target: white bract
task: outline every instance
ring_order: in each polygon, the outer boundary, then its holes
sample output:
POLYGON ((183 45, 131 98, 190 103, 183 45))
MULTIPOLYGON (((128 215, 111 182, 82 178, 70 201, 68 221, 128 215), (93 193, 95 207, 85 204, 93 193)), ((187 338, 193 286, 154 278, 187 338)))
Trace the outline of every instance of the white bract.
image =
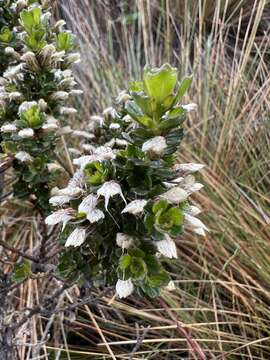
POLYGON ((103 115, 106 117, 111 116, 113 118, 117 117, 117 112, 113 107, 109 107, 105 109, 104 108, 103 115))
POLYGON ((34 135, 34 130, 31 128, 26 128, 24 129, 23 129, 18 132, 18 136, 22 138, 32 138, 34 135))
POLYGON ((2 125, 0 129, 1 132, 4 133, 16 132, 17 130, 17 129, 16 125, 15 125, 11 123, 7 123, 9 124, 2 125))
POLYGON ((184 201, 188 198, 188 192, 178 186, 174 187, 173 187, 163 194, 159 197, 166 200, 170 203, 173 204, 178 204, 184 201))
POLYGON ((117 233, 116 238, 116 244, 123 249, 127 249, 134 243, 134 239, 130 236, 126 234, 122 233, 117 233))
POLYGON ((160 136, 157 136, 145 142, 142 147, 142 151, 149 154, 149 155, 160 156, 164 154, 164 151, 167 147, 166 141, 164 137, 160 136))
POLYGON ((195 111, 196 111, 198 106, 196 105, 198 104, 193 103, 189 103, 191 104, 182 105, 182 108, 188 112, 195 111))
POLYGON ((18 152, 16 155, 15 153, 15 158, 20 161, 23 162, 32 162, 33 160, 33 159, 30 154, 24 151, 22 151, 18 152))
POLYGON ((143 200, 135 200, 129 203, 122 211, 122 213, 130 213, 134 215, 136 215, 142 212, 143 212, 144 208, 147 203, 147 201, 142 199, 143 200))
POLYGON ((77 247, 83 244, 86 239, 86 229, 81 227, 77 227, 68 237, 66 241, 65 246, 66 247, 72 246, 77 247))
POLYGON ((121 298, 125 298, 132 294, 133 290, 134 290, 134 286, 131 280, 132 279, 125 280, 121 280, 119 279, 116 284, 116 291, 119 297, 121 298))
POLYGON ((114 196, 116 195, 120 195, 125 203, 126 203, 126 201, 124 197, 120 186, 117 182, 113 181, 110 181, 106 182, 101 186, 97 192, 98 197, 99 196, 103 196, 105 199, 105 207, 107 211, 108 209, 109 199, 114 196))
POLYGON ((61 189, 58 191, 58 195, 63 196, 69 196, 71 198, 75 198, 80 196, 83 192, 83 190, 79 187, 68 186, 65 188, 61 189))
POLYGON ((131 97, 125 90, 124 90, 120 92, 117 97, 116 100, 117 103, 124 103, 132 98, 131 97))
POLYGON ((59 126, 57 124, 51 123, 47 123, 42 125, 42 130, 45 132, 53 132, 57 130, 58 130, 59 126))
POLYGON ((71 197, 66 195, 56 195, 54 196, 49 199, 49 203, 53 206, 61 206, 65 204, 69 203, 69 202, 71 199, 71 197))
POLYGON ((62 232, 69 220, 73 219, 73 214, 72 216, 73 210, 71 209, 62 209, 55 212, 50 215, 45 219, 45 223, 48 225, 55 225, 61 223, 63 223, 62 232))
POLYGON ((78 208, 78 212, 81 213, 85 213, 88 220, 92 223, 96 222, 105 217, 104 213, 101 210, 97 209, 96 208, 97 203, 98 201, 98 197, 95 195, 91 194, 84 198, 83 200, 80 204, 78 208))
POLYGON ((174 170, 178 172, 185 173, 191 173, 196 172, 201 170, 206 166, 203 164, 192 163, 189 163, 185 164, 178 164, 174 165, 174 170))
POLYGON ((18 113, 21 114, 26 111, 33 107, 38 105, 36 101, 32 101, 28 102, 26 101, 22 103, 19 108, 18 113))
POLYGON ((116 123, 111 123, 109 127, 109 129, 114 130, 118 130, 120 128, 120 124, 116 123))
POLYGON ((208 231, 208 229, 203 223, 203 222, 194 216, 191 215, 187 213, 184 214, 185 218, 185 222, 190 229, 194 232, 200 235, 204 236, 207 234, 204 232, 208 231))
POLYGON ((163 255, 169 258, 177 258, 177 251, 175 243, 173 239, 171 239, 169 235, 165 234, 165 239, 160 241, 155 242, 155 246, 156 245, 159 252, 163 255))
POLYGON ((167 291, 172 291, 176 289, 174 282, 172 280, 170 281, 169 282, 165 288, 167 291))

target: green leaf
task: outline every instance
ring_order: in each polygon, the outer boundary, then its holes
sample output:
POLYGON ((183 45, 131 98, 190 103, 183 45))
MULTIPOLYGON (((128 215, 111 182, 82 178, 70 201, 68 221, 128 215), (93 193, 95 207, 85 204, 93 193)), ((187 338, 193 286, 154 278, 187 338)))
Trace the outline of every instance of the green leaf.
POLYGON ((159 273, 158 274, 152 275, 148 277, 148 282, 151 287, 158 287, 162 286, 167 285, 170 280, 170 277, 167 272, 163 271, 159 273))
POLYGON ((181 83, 177 91, 177 93, 174 100, 173 105, 177 104, 180 100, 185 94, 189 88, 192 82, 193 76, 189 76, 189 77, 184 78, 181 83))
POLYGON ((164 64, 161 68, 152 68, 146 67, 144 71, 143 80, 145 90, 149 97, 156 99, 157 103, 162 104, 167 97, 172 94, 176 85, 177 81, 177 69, 172 67, 168 64, 164 64))
POLYGON ((13 34, 8 27, 5 26, 1 29, 0 34, 0 42, 7 43, 8 43, 12 40, 13 34))
POLYGON ((126 106, 125 108, 128 114, 133 118, 140 124, 146 127, 151 128, 155 128, 156 126, 155 122, 149 116, 145 115, 139 106, 133 101, 127 101, 126 106))
POLYGON ((167 211, 167 214, 173 222, 175 226, 176 225, 179 226, 183 224, 184 220, 184 218, 183 214, 179 208, 175 208, 173 207, 167 211))
POLYGON ((32 32, 33 28, 38 26, 39 24, 40 26, 41 10, 41 9, 37 7, 34 8, 28 11, 25 10, 21 12, 20 16, 22 23, 22 24, 27 33, 29 34, 32 32))
POLYGON ((141 279, 145 277, 147 273, 147 267, 143 259, 138 257, 134 257, 131 262, 130 269, 132 274, 132 278, 135 279, 141 279))
POLYGON ((56 46, 58 51, 68 51, 72 49, 73 47, 74 40, 72 34, 68 32, 62 32, 56 36, 56 46))
POLYGON ((155 203, 154 204, 152 208, 153 213, 155 214, 159 211, 161 210, 164 211, 167 209, 169 204, 168 203, 166 200, 161 200, 155 203))
POLYGON ((126 254, 122 255, 119 261, 119 265, 120 269, 124 270, 129 267, 132 258, 131 257, 129 254, 126 254))
POLYGON ((20 282, 28 278, 31 273, 31 262, 28 260, 24 260, 23 262, 15 264, 13 270, 13 280, 16 282, 20 282))

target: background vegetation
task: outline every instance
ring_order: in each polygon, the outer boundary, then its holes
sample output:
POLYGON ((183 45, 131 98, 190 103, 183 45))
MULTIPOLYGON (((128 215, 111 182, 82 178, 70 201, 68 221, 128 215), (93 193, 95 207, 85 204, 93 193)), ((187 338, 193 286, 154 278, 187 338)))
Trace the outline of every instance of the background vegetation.
MULTIPOLYGON (((194 359, 195 355, 179 331, 178 321, 202 350, 206 359, 270 359, 270 353, 270 290, 269 202, 270 104, 270 52, 270 1, 264 0, 208 0, 160 0, 115 1, 111 0, 61 0, 55 2, 55 17, 65 17, 69 27, 77 34, 79 51, 82 55, 82 62, 77 68, 77 77, 81 87, 85 92, 80 106, 80 116, 74 118, 74 127, 84 128, 91 115, 100 113, 104 107, 111 105, 118 92, 126 87, 129 78, 140 78, 143 64, 160 65, 167 61, 178 67, 181 75, 194 74, 193 84, 187 102, 198 103, 198 112, 190 115, 186 125, 186 137, 179 153, 179 161, 205 163, 208 167, 203 173, 204 190, 196 197, 205 209, 203 220, 212 231, 205 238, 186 235, 178 240, 179 258, 170 269, 177 288, 174 292, 164 292, 164 302, 142 300, 134 297, 123 301, 99 294, 91 306, 82 307, 75 315, 70 312, 54 318, 54 335, 46 346, 47 359, 194 359)), ((13 245, 34 249, 38 234, 37 225, 27 214, 27 209, 14 209, 13 214, 3 213, 4 221, 9 224, 8 236, 12 236, 13 245)), ((40 289, 38 280, 32 279, 22 286, 17 308, 38 303, 39 294, 58 285, 54 283, 40 289)), ((29 338, 33 344, 47 331, 44 319, 33 318, 33 332, 21 334, 24 341, 29 338)), ((73 293, 64 293, 61 304, 73 302, 73 293)), ((21 346, 21 359, 29 359, 29 348, 21 346)))

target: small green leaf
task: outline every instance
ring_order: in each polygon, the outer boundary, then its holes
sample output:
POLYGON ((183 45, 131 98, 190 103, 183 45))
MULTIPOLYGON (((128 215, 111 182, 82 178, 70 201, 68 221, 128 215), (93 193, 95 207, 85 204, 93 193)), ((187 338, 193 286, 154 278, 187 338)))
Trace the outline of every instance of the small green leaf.
POLYGON ((160 210, 165 211, 168 207, 169 204, 168 203, 166 200, 161 200, 155 203, 154 204, 152 208, 153 213, 155 214, 160 210))
POLYGON ((40 23, 41 13, 41 9, 37 7, 34 8, 28 11, 25 10, 21 12, 20 16, 22 23, 23 26, 27 33, 29 34, 32 32, 33 28, 38 26, 40 23))
POLYGON ((145 90, 149 97, 156 99, 157 103, 162 104, 167 97, 172 94, 176 85, 177 81, 177 69, 172 67, 168 64, 164 64, 161 68, 152 68, 146 67, 144 71, 143 81, 145 90))
POLYGON ((13 34, 9 29, 9 28, 5 26, 1 29, 0 34, 0 42, 7 43, 8 43, 12 40, 13 34))
POLYGON ((57 35, 56 40, 56 44, 58 52, 59 51, 68 51, 72 49, 73 48, 73 44, 74 40, 72 34, 68 32, 61 32, 61 33, 57 35))
POLYGON ((31 262, 28 260, 24 260, 23 262, 15 264, 13 270, 13 280, 16 282, 20 282, 26 279, 31 273, 31 262))
POLYGON ((177 104, 177 103, 185 94, 189 88, 192 82, 192 76, 191 76, 184 78, 181 83, 179 87, 173 103, 173 105, 177 104))
POLYGON ((119 265, 120 269, 124 270, 129 267, 129 266, 131 262, 131 256, 129 254, 125 254, 123 255, 122 255, 119 261, 119 265))

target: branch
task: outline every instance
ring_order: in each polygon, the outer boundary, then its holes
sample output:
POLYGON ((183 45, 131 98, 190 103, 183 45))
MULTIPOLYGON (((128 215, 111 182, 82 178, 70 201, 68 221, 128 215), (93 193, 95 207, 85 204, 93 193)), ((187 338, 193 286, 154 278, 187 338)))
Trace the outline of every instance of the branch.
POLYGON ((10 245, 5 242, 6 241, 0 240, 0 245, 7 250, 17 254, 22 257, 36 263, 40 262, 38 260, 38 259, 33 256, 27 254, 18 249, 17 249, 10 245))

